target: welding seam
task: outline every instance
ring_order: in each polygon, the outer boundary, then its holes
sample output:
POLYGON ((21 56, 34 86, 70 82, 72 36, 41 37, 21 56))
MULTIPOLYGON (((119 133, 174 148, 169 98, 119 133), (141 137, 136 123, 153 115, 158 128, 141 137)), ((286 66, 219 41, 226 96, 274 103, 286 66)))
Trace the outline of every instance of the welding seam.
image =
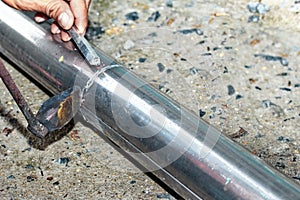
POLYGON ((99 75, 104 73, 107 70, 111 69, 115 67, 122 67, 119 65, 110 65, 102 67, 95 72, 87 81, 86 84, 83 88, 80 94, 80 100, 81 106, 84 102, 85 98, 85 96, 89 90, 92 86, 95 81, 95 79, 99 77, 99 75))

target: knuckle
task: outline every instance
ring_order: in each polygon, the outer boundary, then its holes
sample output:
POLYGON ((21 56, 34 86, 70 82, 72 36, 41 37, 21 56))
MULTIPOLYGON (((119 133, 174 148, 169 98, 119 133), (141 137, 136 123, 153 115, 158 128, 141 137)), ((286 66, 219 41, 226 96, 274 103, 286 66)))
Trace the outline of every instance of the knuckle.
POLYGON ((44 13, 45 11, 45 14, 52 18, 57 17, 58 11, 59 13, 60 6, 60 2, 58 1, 50 1, 46 4, 45 8, 44 13))

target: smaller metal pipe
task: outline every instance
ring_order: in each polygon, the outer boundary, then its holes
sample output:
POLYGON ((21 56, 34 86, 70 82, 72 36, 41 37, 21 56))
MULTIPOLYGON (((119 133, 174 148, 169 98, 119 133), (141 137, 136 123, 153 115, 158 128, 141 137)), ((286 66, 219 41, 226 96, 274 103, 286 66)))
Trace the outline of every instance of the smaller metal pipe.
POLYGON ((0 59, 0 76, 3 82, 9 91, 19 108, 23 114, 28 124, 28 130, 34 134, 39 137, 43 137, 47 135, 48 133, 48 129, 41 123, 36 118, 25 99, 18 88, 13 79, 6 68, 3 62, 0 59))
POLYGON ((25 99, 18 88, 8 71, 4 65, 4 64, 0 59, 0 76, 3 82, 12 96, 15 101, 28 122, 30 122, 31 119, 34 118, 34 115, 30 108, 25 99))

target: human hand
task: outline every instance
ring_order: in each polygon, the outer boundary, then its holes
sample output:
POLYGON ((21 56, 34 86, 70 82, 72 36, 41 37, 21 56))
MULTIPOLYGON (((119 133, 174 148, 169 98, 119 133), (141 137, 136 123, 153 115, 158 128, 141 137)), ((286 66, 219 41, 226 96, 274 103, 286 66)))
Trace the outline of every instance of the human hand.
POLYGON ((88 9, 90 5, 91 0, 65 0, 67 1, 61 0, 2 0, 7 4, 16 9, 29 11, 33 11, 37 12, 35 16, 35 21, 40 23, 52 17, 55 21, 51 26, 51 32, 54 34, 61 34, 61 39, 64 41, 69 41, 71 38, 66 31, 70 29, 74 24, 77 29, 78 33, 82 35, 85 33, 88 23, 88 9))

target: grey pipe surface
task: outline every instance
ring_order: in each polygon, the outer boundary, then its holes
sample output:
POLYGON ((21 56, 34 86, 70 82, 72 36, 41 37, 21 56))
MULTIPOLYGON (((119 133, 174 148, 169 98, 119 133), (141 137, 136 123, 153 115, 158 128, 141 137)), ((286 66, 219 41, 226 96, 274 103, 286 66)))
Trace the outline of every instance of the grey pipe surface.
POLYGON ((79 87, 83 91, 84 101, 80 113, 85 121, 93 127, 101 135, 109 138, 122 153, 137 165, 143 166, 144 170, 150 173, 160 180, 185 199, 264 199, 300 199, 300 189, 298 185, 269 166, 260 159, 226 137, 217 130, 171 99, 165 96, 116 62, 97 50, 103 64, 96 68, 92 68, 86 64, 79 52, 75 50, 71 43, 62 43, 49 33, 48 29, 36 24, 29 18, 20 12, 7 7, 4 3, 0 2, 0 51, 29 75, 54 94, 58 93, 70 87, 79 87), (88 80, 93 76, 93 81, 88 80))

